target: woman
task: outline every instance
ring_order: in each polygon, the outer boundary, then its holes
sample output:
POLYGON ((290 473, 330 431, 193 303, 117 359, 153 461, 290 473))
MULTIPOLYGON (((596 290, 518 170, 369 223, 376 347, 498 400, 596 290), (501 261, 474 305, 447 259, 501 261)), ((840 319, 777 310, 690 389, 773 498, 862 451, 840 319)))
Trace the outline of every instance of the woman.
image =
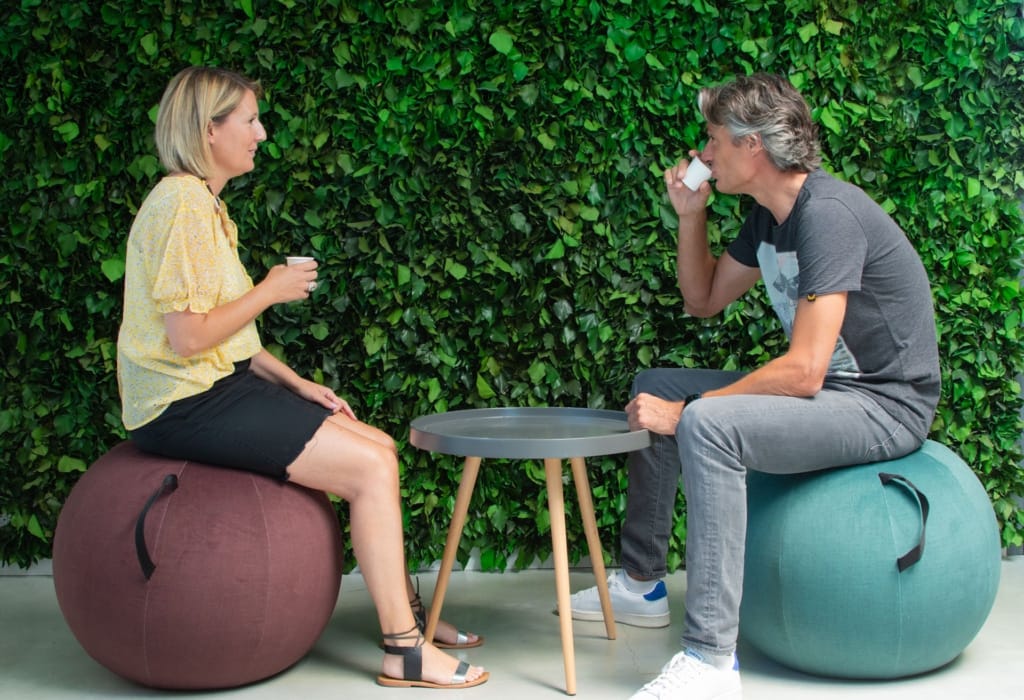
POLYGON ((477 646, 482 640, 442 624, 436 644, 422 639, 423 608, 409 580, 404 555, 396 446, 388 435, 358 420, 348 403, 330 389, 303 378, 262 348, 254 319, 273 304, 306 299, 315 287, 317 262, 275 267, 255 287, 241 264, 237 249, 237 229, 218 196, 230 179, 253 170, 257 145, 267 137, 258 114, 259 85, 235 73, 217 68, 188 67, 172 79, 161 100, 155 134, 158 151, 167 173, 141 205, 128 239, 123 320, 118 339, 118 377, 125 426, 138 447, 162 455, 253 471, 335 494, 349 502, 353 548, 379 617, 386 646, 379 683, 390 686, 469 687, 486 682, 488 674, 437 649, 442 640, 449 646, 477 646))

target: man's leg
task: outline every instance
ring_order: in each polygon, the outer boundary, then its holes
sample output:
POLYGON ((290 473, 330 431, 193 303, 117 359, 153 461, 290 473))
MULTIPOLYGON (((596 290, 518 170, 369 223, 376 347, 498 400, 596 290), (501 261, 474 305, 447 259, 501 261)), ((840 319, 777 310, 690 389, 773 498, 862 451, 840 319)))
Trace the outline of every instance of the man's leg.
POLYGON ((676 433, 687 501, 687 572, 686 617, 681 650, 663 668, 662 673, 633 696, 634 700, 666 697, 739 698, 742 692, 738 662, 735 655, 742 589, 746 523, 746 474, 748 469, 787 474, 900 457, 921 444, 871 400, 852 392, 825 389, 812 399, 747 395, 701 399, 685 409, 676 433))
POLYGON ((736 646, 742 590, 746 527, 746 469, 785 475, 902 457, 920 446, 920 441, 869 398, 851 391, 826 389, 809 399, 773 396, 738 396, 706 398, 685 409, 677 433, 687 504, 686 568, 687 572, 686 615, 683 645, 703 655, 731 658, 736 646))
MULTIPOLYGON (((651 447, 632 453, 628 460, 628 483, 626 516, 621 537, 621 571, 609 575, 609 588, 616 622, 643 627, 664 627, 670 623, 666 588, 660 580, 666 575, 666 560, 674 519, 674 509, 680 476, 678 449, 675 437, 651 434, 651 447)), ((696 369, 667 368, 644 371, 635 378, 630 396, 647 393, 669 400, 681 401, 688 395, 721 387, 738 379, 743 373, 696 369)), ((572 615, 577 620, 602 620, 603 616, 596 587, 591 587, 572 596, 572 615)))
MULTIPOLYGON (((626 513, 621 535, 621 566, 628 574, 638 580, 656 580, 666 576, 666 561, 674 517, 677 490, 680 479, 679 451, 675 436, 666 436, 651 433, 651 447, 630 453, 628 459, 628 483, 626 513)), ((666 368, 643 371, 634 380, 630 396, 647 393, 669 401, 682 401, 686 396, 726 386, 742 377, 744 373, 697 369, 666 368)))

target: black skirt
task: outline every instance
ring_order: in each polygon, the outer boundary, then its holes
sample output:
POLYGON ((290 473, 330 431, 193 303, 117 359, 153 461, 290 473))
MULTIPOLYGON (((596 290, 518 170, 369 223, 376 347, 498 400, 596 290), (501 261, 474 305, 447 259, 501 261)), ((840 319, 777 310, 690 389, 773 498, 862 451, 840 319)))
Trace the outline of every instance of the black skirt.
POLYGON ((206 392, 174 402, 157 418, 130 433, 130 437, 140 449, 157 455, 254 472, 284 480, 288 478, 286 469, 299 455, 332 411, 304 399, 286 388, 258 377, 250 369, 247 361, 237 363, 232 374, 218 381, 206 392))

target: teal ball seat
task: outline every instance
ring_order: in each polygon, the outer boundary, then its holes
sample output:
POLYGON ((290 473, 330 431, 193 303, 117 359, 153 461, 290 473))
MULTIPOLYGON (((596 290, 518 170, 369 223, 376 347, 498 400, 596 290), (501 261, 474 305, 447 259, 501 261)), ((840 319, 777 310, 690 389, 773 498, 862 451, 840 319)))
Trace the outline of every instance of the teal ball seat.
POLYGON ((854 679, 891 679, 923 673, 945 665, 957 657, 979 632, 994 603, 1001 571, 1001 542, 992 504, 978 478, 956 454, 939 444, 928 440, 919 450, 900 459, 793 476, 748 473, 748 526, 740 637, 777 663, 811 674, 854 679))

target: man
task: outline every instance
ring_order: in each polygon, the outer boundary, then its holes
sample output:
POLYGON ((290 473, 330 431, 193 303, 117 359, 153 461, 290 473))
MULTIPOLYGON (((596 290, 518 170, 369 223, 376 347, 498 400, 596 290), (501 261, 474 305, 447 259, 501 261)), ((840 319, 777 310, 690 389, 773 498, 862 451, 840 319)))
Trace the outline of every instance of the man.
MULTIPOLYGON (((664 582, 666 553, 680 468, 687 505, 685 622, 681 650, 664 667, 661 674, 634 695, 634 700, 657 698, 738 698, 742 694, 736 656, 746 528, 746 470, 788 474, 896 458, 916 450, 927 436, 939 396, 940 380, 933 308, 927 275, 915 251, 893 220, 860 189, 822 172, 816 131, 807 104, 790 83, 781 77, 759 74, 701 91, 699 103, 709 138, 701 155, 720 192, 751 195, 755 202, 736 239, 717 260, 708 246, 706 204, 712 188, 705 182, 694 192, 682 184, 686 160, 664 173, 668 195, 679 218, 677 272, 686 312, 701 317, 712 317, 762 279, 789 340, 787 352, 749 373, 657 368, 637 375, 626 410, 631 427, 651 430, 652 446, 630 457, 628 503, 621 544, 623 570, 608 577, 617 621, 644 626, 666 626, 670 619, 664 582)), ((600 607, 594 588, 572 596, 576 619, 599 619, 600 607)))

